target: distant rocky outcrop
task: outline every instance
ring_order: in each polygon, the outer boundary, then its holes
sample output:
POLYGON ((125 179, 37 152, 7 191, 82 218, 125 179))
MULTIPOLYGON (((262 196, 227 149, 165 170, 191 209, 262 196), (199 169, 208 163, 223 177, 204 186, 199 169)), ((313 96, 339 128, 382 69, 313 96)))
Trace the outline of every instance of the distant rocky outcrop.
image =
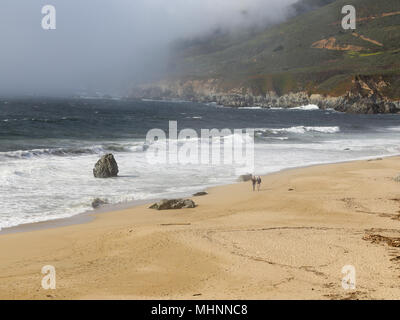
POLYGON ((396 177, 395 176, 394 181, 399 182, 400 182, 400 175, 396 177))
POLYGON ((119 171, 117 163, 113 155, 111 154, 107 154, 102 157, 96 164, 93 170, 94 177, 99 178, 106 178, 115 177, 117 176, 119 171))
POLYGON ((104 199, 97 198, 92 201, 92 207, 95 209, 107 204, 108 204, 108 201, 104 199))
POLYGON ((158 202, 156 203, 151 206, 150 209, 161 210, 170 210, 188 208, 195 208, 196 206, 195 202, 189 199, 175 199, 169 200, 165 199, 158 202))
POLYGON ((131 97, 136 98, 147 98, 161 100, 172 100, 177 99, 196 102, 207 103, 214 103, 228 107, 238 108, 245 107, 280 108, 296 108, 301 106, 316 105, 321 109, 333 109, 340 112, 372 114, 383 113, 400 113, 400 101, 388 99, 385 95, 386 88, 390 86, 390 82, 381 77, 356 76, 352 81, 351 88, 344 95, 333 95, 314 93, 310 93, 305 91, 291 92, 279 95, 274 90, 263 94, 256 94, 250 88, 242 87, 237 87, 228 89, 224 89, 221 84, 223 80, 211 79, 206 80, 170 81, 167 80, 156 83, 135 88, 132 91, 131 97))

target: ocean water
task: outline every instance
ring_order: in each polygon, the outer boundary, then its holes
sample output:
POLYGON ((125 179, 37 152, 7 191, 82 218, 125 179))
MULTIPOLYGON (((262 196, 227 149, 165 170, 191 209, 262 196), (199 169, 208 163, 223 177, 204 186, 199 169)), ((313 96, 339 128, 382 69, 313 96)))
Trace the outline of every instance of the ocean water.
POLYGON ((116 100, 25 98, 21 99, 0 99, 0 229, 22 224, 69 217, 91 209, 91 202, 96 198, 105 198, 111 203, 121 203, 134 200, 146 200, 190 195, 207 187, 235 182, 238 174, 237 165, 183 164, 150 164, 146 156, 148 149, 145 139, 148 130, 159 128, 168 132, 169 120, 177 121, 178 129, 191 128, 198 132, 202 129, 236 129, 255 128, 255 174, 266 174, 287 168, 400 154, 400 115, 352 115, 317 109, 313 105, 291 110, 249 108, 235 109, 218 106, 181 102, 168 102, 146 101, 139 102, 116 100), (93 166, 104 153, 114 153, 120 169, 120 177, 111 179, 94 179, 92 172, 93 166))

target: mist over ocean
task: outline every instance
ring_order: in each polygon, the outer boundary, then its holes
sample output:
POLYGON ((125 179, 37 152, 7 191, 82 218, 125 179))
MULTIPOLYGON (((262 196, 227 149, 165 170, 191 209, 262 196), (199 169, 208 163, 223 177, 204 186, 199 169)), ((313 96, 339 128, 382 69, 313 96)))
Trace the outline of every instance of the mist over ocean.
POLYGON ((306 107, 293 110, 275 109, 234 109, 217 106, 182 102, 170 102, 79 99, 36 98, 32 99, 4 99, 0 101, 0 228, 73 216, 91 209, 91 202, 96 198, 105 198, 111 203, 188 196, 207 187, 235 182, 238 178, 235 165, 150 165, 146 158, 147 147, 145 141, 146 133, 155 127, 168 131, 169 120, 178 121, 178 129, 191 128, 198 132, 202 129, 238 129, 255 128, 255 174, 265 174, 293 167, 400 154, 400 126, 396 115, 353 115, 306 107), (95 179, 92 172, 95 162, 106 153, 113 153, 119 165, 120 177, 111 179, 95 179))

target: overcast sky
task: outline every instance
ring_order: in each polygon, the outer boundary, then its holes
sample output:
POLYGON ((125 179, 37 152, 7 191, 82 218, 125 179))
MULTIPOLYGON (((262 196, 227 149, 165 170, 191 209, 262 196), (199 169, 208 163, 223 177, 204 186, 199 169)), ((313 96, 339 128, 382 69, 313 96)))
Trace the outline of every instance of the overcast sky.
POLYGON ((0 94, 68 94, 87 89, 115 92, 125 90, 135 79, 143 79, 146 73, 157 70, 170 42, 177 38, 196 36, 218 27, 229 28, 246 26, 254 23, 275 22, 284 19, 286 12, 285 7, 298 0, 44 0, 0 0, 0 94), (42 7, 48 4, 55 6, 57 14, 57 30, 44 31, 41 26, 42 7))

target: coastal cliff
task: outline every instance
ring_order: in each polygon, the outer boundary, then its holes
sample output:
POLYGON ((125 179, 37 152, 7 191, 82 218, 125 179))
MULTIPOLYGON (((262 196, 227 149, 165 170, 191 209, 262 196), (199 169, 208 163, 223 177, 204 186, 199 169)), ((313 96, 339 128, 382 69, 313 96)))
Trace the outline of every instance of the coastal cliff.
POLYGON ((132 90, 131 98, 162 100, 182 100, 195 102, 210 103, 231 107, 293 108, 311 104, 316 105, 321 109, 333 109, 341 112, 374 114, 375 113, 400 113, 400 101, 392 100, 385 95, 385 91, 391 84, 382 77, 375 78, 357 76, 352 81, 351 88, 343 94, 334 96, 329 94, 307 91, 290 92, 280 95, 276 92, 272 90, 264 93, 256 92, 251 88, 243 87, 224 88, 223 80, 213 79, 203 81, 199 80, 191 80, 183 81, 179 80, 171 81, 161 81, 155 84, 143 85, 132 90))
POLYGON ((138 98, 165 99, 178 99, 202 102, 212 102, 227 106, 238 107, 267 107, 287 108, 310 104, 314 104, 322 108, 332 108, 338 111, 356 113, 400 113, 400 2, 396 0, 385 0, 378 3, 374 0, 300 0, 295 4, 309 9, 305 10, 295 10, 295 14, 284 22, 271 26, 246 30, 224 31, 218 30, 210 34, 195 38, 182 40, 173 45, 168 70, 162 81, 148 85, 144 85, 132 90, 131 96, 138 98), (341 24, 342 8, 346 5, 353 5, 357 12, 357 30, 344 30, 341 24))

